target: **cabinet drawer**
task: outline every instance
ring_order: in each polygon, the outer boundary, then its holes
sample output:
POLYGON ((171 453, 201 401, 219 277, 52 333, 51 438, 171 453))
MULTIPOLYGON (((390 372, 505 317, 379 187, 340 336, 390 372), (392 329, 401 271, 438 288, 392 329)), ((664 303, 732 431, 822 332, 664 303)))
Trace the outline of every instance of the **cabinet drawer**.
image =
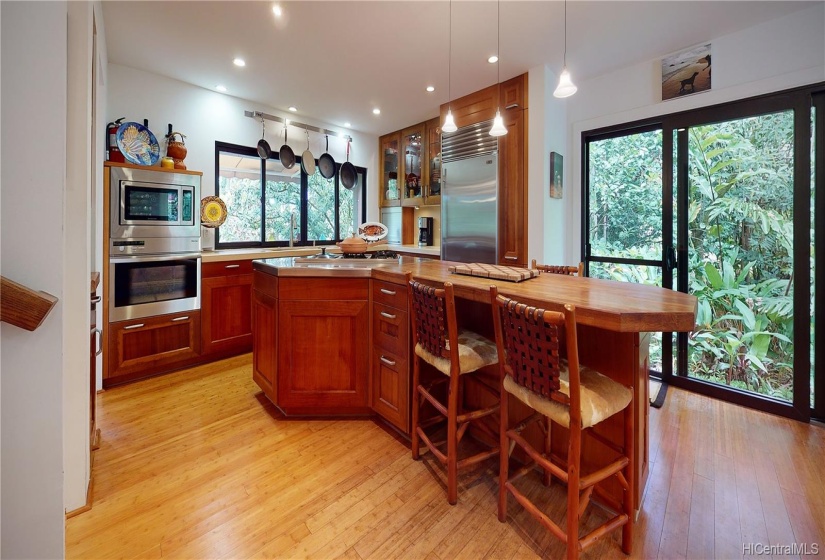
POLYGON ((238 260, 234 261, 208 262, 202 264, 201 270, 202 278, 214 277, 232 275, 249 274, 253 273, 252 260, 238 260))
POLYGON ((409 433, 409 422, 410 378, 407 360, 385 351, 375 348, 373 354, 372 401, 372 408, 381 416, 405 433, 409 433))
POLYGON ((386 305, 373 303, 373 323, 374 343, 377 348, 401 356, 406 356, 408 343, 408 328, 409 318, 408 313, 386 305))
POLYGON ((377 280, 373 280, 372 293, 373 302, 391 306, 400 310, 407 311, 407 306, 408 286, 377 280))

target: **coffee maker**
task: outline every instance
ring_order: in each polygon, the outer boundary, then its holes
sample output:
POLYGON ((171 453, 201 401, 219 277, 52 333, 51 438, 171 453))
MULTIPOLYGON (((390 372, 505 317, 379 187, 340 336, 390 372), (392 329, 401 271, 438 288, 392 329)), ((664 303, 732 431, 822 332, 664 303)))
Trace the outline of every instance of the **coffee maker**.
POLYGON ((433 244, 433 231, 434 229, 432 217, 419 217, 418 221, 419 235, 419 239, 418 243, 419 247, 432 246, 433 244))

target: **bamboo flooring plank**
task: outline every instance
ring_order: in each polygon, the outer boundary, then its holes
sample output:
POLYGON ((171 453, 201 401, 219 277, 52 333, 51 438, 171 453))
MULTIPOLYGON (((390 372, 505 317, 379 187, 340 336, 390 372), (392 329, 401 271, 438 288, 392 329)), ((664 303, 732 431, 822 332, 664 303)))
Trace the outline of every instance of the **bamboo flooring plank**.
POLYGON ((714 464, 715 477, 714 482, 714 550, 716 555, 721 558, 731 558, 743 555, 742 554, 739 508, 736 487, 736 473, 734 465, 729 457, 716 453, 714 464))
POLYGON ((694 473, 692 488, 688 535, 687 558, 715 558, 715 516, 714 481, 694 473))
MULTIPOLYGON (((66 521, 66 557, 70 559, 167 558, 311 558, 359 560, 484 558, 525 559, 564 557, 564 547, 510 498, 506 524, 496 519, 497 465, 487 463, 461 476, 458 505, 446 503, 443 468, 426 455, 422 461, 413 461, 407 448, 372 420, 286 420, 251 381, 250 354, 103 391, 99 400, 98 416, 103 438, 94 466, 96 492, 92 509, 66 521)), ((743 543, 821 543, 825 537, 825 474, 820 464, 825 451, 825 429, 745 409, 671 387, 665 407, 651 411, 650 477, 635 530, 633 558, 741 557, 743 543)), ((533 473, 519 482, 520 488, 557 523, 565 520, 565 487, 557 482, 547 489, 533 473)), ((618 531, 589 548, 583 559, 629 558, 621 552, 618 531)), ((604 510, 592 504, 582 517, 582 533, 606 519, 604 510)))

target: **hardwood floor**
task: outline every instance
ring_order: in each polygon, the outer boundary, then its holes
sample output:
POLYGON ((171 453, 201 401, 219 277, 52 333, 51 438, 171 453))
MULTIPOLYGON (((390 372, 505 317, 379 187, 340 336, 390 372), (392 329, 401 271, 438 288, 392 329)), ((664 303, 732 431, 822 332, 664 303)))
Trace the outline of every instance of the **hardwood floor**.
MULTIPOLYGON (((99 397, 98 421, 103 436, 94 464, 95 495, 92 509, 66 521, 67 558, 191 558, 492 559, 563 558, 564 548, 510 499, 507 524, 496 519, 496 461, 460 477, 458 505, 446 504, 443 472, 428 454, 421 463, 411 460, 409 449, 372 420, 285 420, 252 383, 251 354, 105 391, 99 397)), ((819 556, 825 556, 825 429, 737 407, 670 387, 664 408, 651 410, 651 472, 634 539, 634 558, 733 558, 743 556, 743 543, 819 544, 819 556)), ((563 519, 564 487, 543 487, 535 475, 519 485, 557 521, 563 519)), ((587 558, 622 558, 619 530, 583 555, 587 558)), ((596 526, 605 513, 593 505, 584 515, 584 525, 596 526)))

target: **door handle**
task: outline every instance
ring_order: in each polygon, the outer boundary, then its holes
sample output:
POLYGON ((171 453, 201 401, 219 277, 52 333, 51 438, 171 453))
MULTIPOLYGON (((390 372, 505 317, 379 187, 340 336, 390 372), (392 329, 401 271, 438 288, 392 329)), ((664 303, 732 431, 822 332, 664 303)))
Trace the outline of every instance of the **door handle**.
POLYGON ((95 357, 101 354, 103 349, 102 348, 102 330, 97 328, 94 329, 96 343, 95 341, 96 346, 95 357))
POLYGON ((665 268, 672 270, 676 268, 678 263, 677 262, 676 251, 674 247, 670 246, 666 248, 665 255, 664 264, 665 268))
POLYGON ((92 298, 91 299, 90 303, 95 304, 100 302, 102 298, 102 296, 96 296, 92 298))

